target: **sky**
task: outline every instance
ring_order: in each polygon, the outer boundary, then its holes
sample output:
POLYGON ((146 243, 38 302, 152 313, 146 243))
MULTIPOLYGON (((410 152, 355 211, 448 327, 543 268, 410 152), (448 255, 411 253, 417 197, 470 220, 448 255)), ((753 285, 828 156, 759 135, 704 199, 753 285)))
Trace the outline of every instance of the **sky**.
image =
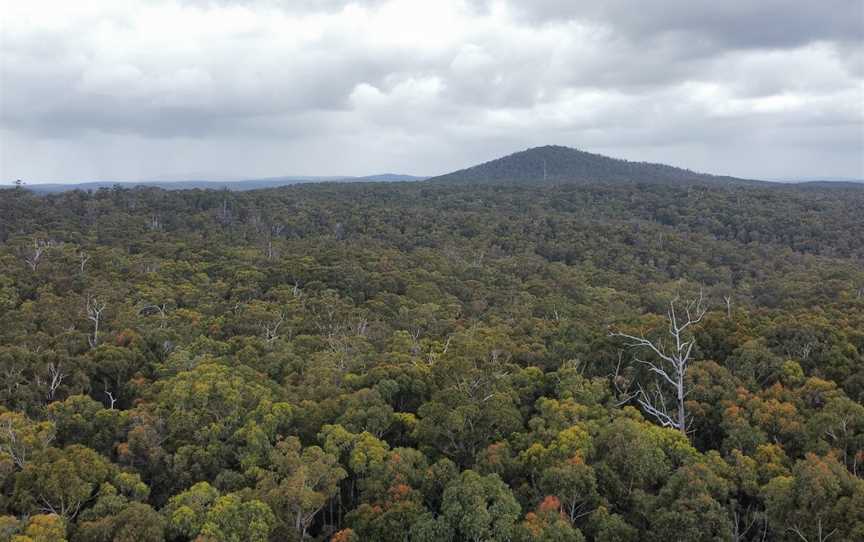
POLYGON ((290 175, 441 174, 533 146, 559 144, 626 159, 661 162, 705 172, 763 179, 864 177, 864 0, 523 0, 357 0, 149 0, 0 0, 0 181, 235 179, 290 175))

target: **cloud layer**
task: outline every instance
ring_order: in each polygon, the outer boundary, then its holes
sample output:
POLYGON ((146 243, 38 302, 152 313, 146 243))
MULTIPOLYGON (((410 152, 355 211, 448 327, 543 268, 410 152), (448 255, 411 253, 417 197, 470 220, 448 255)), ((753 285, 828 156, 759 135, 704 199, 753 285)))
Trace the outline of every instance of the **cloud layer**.
POLYGON ((857 0, 730 0, 724 2, 661 0, 636 7, 634 1, 542 0, 519 2, 437 0, 433 2, 400 0, 279 2, 275 0, 104 0, 72 2, 0 0, 2 35, 0 46, 0 179, 64 180, 206 176, 223 178, 294 174, 362 174, 384 171, 436 174, 538 144, 564 144, 622 157, 660 161, 711 172, 753 177, 864 176, 864 4, 857 0))

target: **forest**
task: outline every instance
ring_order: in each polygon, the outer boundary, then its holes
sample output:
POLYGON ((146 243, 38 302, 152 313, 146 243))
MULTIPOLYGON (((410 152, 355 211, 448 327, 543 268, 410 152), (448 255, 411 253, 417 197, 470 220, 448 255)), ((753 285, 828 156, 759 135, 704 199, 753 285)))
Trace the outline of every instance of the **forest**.
POLYGON ((480 541, 861 541, 864 531, 864 186, 611 183, 395 183, 321 183, 242 192, 222 190, 103 189, 39 195, 18 187, 0 193, 0 542, 272 541, 389 542, 480 541))

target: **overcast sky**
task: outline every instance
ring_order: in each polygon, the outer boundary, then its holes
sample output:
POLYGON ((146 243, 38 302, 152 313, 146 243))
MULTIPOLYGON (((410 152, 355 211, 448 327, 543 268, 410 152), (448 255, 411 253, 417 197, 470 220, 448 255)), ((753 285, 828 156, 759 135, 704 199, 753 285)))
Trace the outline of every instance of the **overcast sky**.
POLYGON ((241 178, 288 175, 360 175, 384 172, 435 175, 536 145, 559 144, 628 159, 657 161, 703 171, 755 178, 820 177, 864 177, 864 0, 573 0, 295 1, 257 0, 1 0, 0 180, 40 181, 241 178))

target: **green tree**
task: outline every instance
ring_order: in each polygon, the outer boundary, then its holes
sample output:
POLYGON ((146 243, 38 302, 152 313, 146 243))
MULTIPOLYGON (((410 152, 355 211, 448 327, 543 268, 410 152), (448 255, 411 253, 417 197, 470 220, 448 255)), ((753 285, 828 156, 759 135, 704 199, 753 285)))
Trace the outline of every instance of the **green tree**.
POLYGON ((495 474, 484 476, 467 469, 459 477, 448 485, 444 492, 440 515, 438 521, 459 539, 482 541, 502 541, 511 539, 514 535, 516 524, 521 508, 508 487, 495 474))
POLYGON ((167 520, 167 534, 169 540, 193 540, 200 532, 206 519, 207 512, 219 497, 219 491, 206 482, 199 482, 187 490, 172 496, 167 505, 162 511, 167 520))
POLYGON ((268 504, 297 540, 306 536, 307 530, 317 514, 336 493, 340 482, 347 474, 338 463, 337 457, 316 446, 303 448, 297 437, 290 437, 277 443, 271 454, 268 468, 256 469, 254 473, 258 479, 256 490, 262 501, 268 504))
POLYGON ((597 483, 593 468, 585 464, 583 457, 576 455, 566 461, 546 469, 543 473, 541 486, 545 494, 555 496, 559 504, 560 508, 571 524, 581 517, 588 514, 592 511, 591 506, 598 500, 597 483))
POLYGON ((535 511, 528 513, 516 532, 516 540, 548 542, 584 542, 584 537, 579 529, 575 528, 566 518, 566 514, 561 509, 561 504, 556 497, 548 496, 540 503, 535 511))
POLYGON ((763 492, 770 523, 777 539, 792 540, 824 541, 830 537, 842 540, 856 540, 864 535, 864 481, 851 475, 833 456, 819 457, 814 454, 807 454, 806 458, 796 463, 790 476, 779 476, 773 479, 764 487, 763 492))
POLYGON ((34 456, 45 450, 54 438, 56 433, 56 426, 50 422, 36 422, 31 420, 23 414, 18 412, 1 412, 0 417, 0 457, 8 457, 18 469, 24 469, 34 456))
POLYGON ((94 495, 101 484, 111 478, 116 468, 95 451, 80 445, 71 445, 63 449, 48 448, 33 461, 28 462, 15 479, 15 499, 17 508, 23 512, 28 512, 45 509, 67 520, 74 518, 94 495))
POLYGON ((30 517, 25 526, 23 534, 12 536, 11 542, 65 542, 67 529, 65 520, 56 514, 38 514, 30 517))
POLYGON ((729 540, 732 535, 731 524, 724 506, 731 490, 729 482, 713 471, 711 467, 703 462, 680 467, 669 479, 661 491, 650 516, 651 530, 652 536, 659 541, 674 539, 691 540, 695 542, 710 542, 718 540, 729 540))
POLYGON ((210 540, 222 542, 268 542, 270 533, 277 522, 273 512, 265 503, 255 500, 244 501, 236 494, 230 494, 218 498, 208 510, 201 528, 199 538, 203 540, 210 540))

